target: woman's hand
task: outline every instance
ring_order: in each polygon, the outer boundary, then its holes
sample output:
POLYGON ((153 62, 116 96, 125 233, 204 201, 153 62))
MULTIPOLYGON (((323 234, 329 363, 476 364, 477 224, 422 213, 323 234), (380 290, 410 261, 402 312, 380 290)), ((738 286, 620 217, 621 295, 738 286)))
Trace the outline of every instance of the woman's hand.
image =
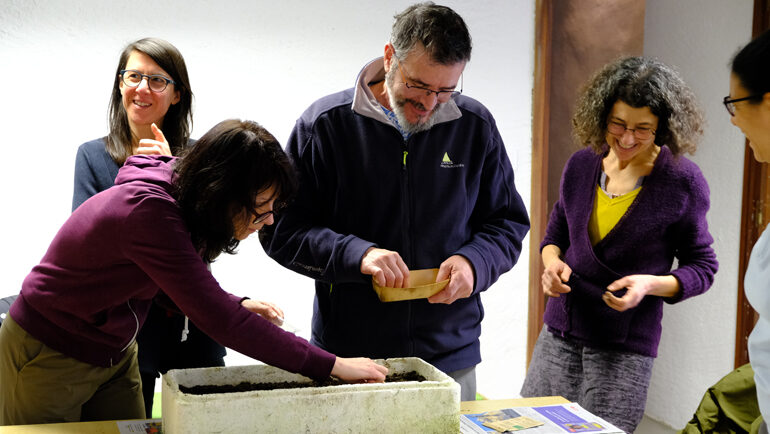
POLYGON ((384 382, 388 369, 384 366, 378 364, 367 358, 343 358, 337 357, 331 373, 331 375, 347 382, 384 382))
POLYGON ((284 314, 282 310, 274 304, 269 302, 246 299, 241 302, 242 306, 248 310, 261 316, 279 327, 283 325, 284 319, 284 314))
POLYGON ((604 293, 602 297, 605 303, 613 309, 622 312, 638 306, 646 295, 652 295, 666 297, 674 297, 679 291, 679 284, 677 279, 671 275, 662 276, 648 275, 629 275, 615 281, 608 286, 608 291, 604 293), (621 297, 614 296, 613 292, 624 288, 628 291, 621 297))
POLYGON ((140 155, 165 155, 170 156, 172 155, 169 144, 161 130, 154 123, 150 126, 155 137, 155 140, 151 139, 141 139, 136 150, 135 154, 140 155))
POLYGON ((571 268, 561 259, 561 251, 556 245, 547 245, 542 249, 541 254, 542 259, 545 269, 541 277, 541 284, 543 292, 546 296, 553 297, 558 297, 562 294, 570 292, 571 288, 564 283, 568 282, 572 272, 571 268))

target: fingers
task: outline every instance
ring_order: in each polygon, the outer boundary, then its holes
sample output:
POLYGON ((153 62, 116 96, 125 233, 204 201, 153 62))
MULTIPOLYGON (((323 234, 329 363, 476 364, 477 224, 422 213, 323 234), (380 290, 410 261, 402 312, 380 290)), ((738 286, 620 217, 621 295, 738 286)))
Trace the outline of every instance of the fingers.
POLYGON ((546 268, 541 277, 541 284, 543 291, 546 296, 558 298, 562 294, 570 292, 571 288, 562 281, 561 277, 552 270, 546 268))
POLYGON ((603 301, 611 308, 617 311, 623 312, 629 308, 626 298, 626 296, 622 297, 617 297, 610 292, 606 291, 602 296, 603 301))
POLYGON ((169 144, 161 130, 153 123, 151 127, 155 139, 140 139, 136 153, 136 154, 143 155, 172 155, 169 144))
POLYGON ((611 283, 607 288, 610 291, 615 291, 628 287, 631 283, 631 279, 627 276, 625 276, 611 283))
POLYGON ((461 298, 467 298, 473 293, 474 279, 473 268, 469 261, 464 257, 460 255, 453 255, 441 264, 436 279, 437 282, 449 279, 447 286, 441 291, 428 298, 429 303, 437 303, 450 304, 461 298))
POLYGON ((343 358, 337 357, 331 373, 334 376, 348 382, 384 382, 388 369, 384 366, 378 364, 367 358, 343 358))
POLYGON ((380 286, 401 288, 409 285, 409 270, 403 260, 397 252, 375 248, 370 248, 363 256, 361 264, 361 273, 371 275, 380 286))
POLYGON ((155 123, 151 123, 151 129, 155 137, 156 141, 168 144, 168 143, 163 133, 157 126, 155 123))

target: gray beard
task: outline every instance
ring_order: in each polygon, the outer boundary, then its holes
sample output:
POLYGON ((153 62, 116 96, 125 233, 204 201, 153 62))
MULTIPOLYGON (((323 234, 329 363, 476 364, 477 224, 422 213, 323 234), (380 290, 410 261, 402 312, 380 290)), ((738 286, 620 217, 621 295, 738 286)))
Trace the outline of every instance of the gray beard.
POLYGON ((428 130, 434 126, 436 122, 436 111, 442 103, 438 103, 425 121, 421 123, 413 123, 407 120, 404 109, 409 100, 397 98, 393 89, 393 84, 395 80, 395 69, 393 68, 386 74, 385 81, 385 87, 390 105, 402 130, 410 134, 428 130))

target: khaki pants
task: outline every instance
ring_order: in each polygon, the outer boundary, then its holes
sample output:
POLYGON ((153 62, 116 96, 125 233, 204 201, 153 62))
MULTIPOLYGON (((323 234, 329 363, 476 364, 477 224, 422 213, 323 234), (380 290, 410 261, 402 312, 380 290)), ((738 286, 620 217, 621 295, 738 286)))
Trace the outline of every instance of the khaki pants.
POLYGON ((9 425, 123 419, 143 419, 145 416, 137 358, 137 344, 133 343, 122 360, 116 366, 105 368, 96 366, 76 360, 52 349, 30 335, 8 316, 0 328, 0 425, 9 425))

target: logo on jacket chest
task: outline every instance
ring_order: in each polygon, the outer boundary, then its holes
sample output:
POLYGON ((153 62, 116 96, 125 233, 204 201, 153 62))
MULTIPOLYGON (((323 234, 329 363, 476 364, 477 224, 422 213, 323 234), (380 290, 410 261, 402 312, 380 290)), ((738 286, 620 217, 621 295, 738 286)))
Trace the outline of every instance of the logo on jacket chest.
POLYGON ((454 163, 451 159, 447 152, 446 151, 440 164, 441 169, 442 168, 451 169, 464 167, 464 164, 460 163, 454 163))

